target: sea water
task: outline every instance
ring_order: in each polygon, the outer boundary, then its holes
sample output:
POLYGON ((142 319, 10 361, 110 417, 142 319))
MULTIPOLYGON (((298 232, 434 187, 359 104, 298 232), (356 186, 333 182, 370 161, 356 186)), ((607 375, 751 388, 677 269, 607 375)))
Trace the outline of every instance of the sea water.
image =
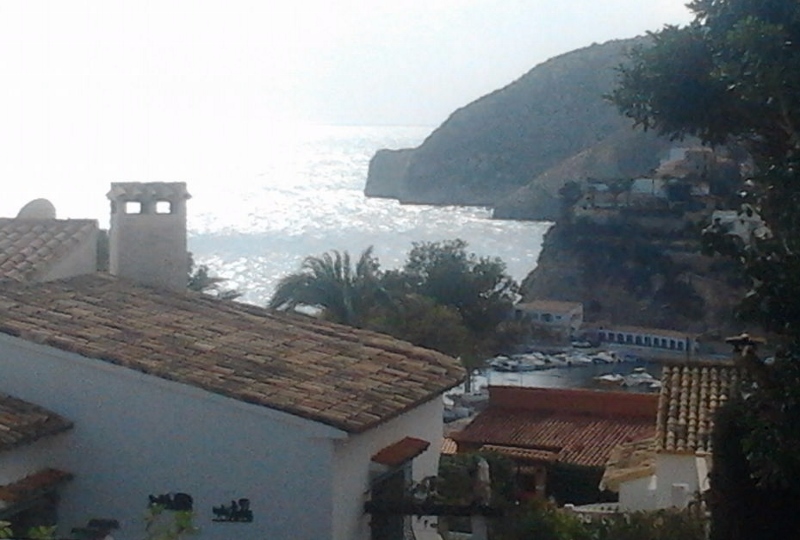
POLYGON ((230 133, 226 145, 182 153, 159 147, 138 155, 135 145, 120 160, 89 153, 64 162, 45 156, 21 174, 0 198, 0 216, 13 216, 30 199, 43 197, 53 201, 59 218, 96 218, 104 229, 109 225, 109 202, 106 197, 111 182, 185 182, 192 197, 188 202, 189 248, 198 264, 208 265, 212 273, 228 280, 227 287, 239 289, 242 301, 263 305, 268 301, 279 278, 299 269, 302 259, 332 250, 347 250, 354 259, 370 245, 384 269, 401 267, 413 242, 462 238, 469 243, 468 249, 481 256, 501 257, 514 279, 521 280, 534 268, 549 223, 491 220, 487 208, 404 206, 392 200, 370 199, 363 195, 370 159, 378 149, 417 147, 431 131, 432 127, 271 125, 250 134, 230 133))
POLYGON ((354 260, 371 245, 384 270, 402 265, 413 242, 446 240, 460 238, 468 242, 468 250, 480 256, 500 257, 505 263, 512 277, 520 281, 535 267, 545 233, 551 223, 491 220, 489 209, 481 208, 402 205, 393 200, 367 198, 363 194, 370 159, 378 149, 416 147, 431 131, 430 127, 305 126, 265 150, 259 172, 241 175, 220 185, 215 181, 188 182, 190 191, 189 244, 197 263, 208 265, 213 273, 228 280, 227 285, 243 293, 242 300, 257 304, 266 304, 279 278, 298 270, 304 257, 320 255, 329 250, 348 251, 354 260))

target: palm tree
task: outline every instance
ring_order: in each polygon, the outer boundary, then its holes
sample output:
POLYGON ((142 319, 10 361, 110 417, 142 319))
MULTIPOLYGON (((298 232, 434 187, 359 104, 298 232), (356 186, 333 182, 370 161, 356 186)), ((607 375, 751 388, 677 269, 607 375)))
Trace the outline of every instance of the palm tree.
POLYGON ((380 285, 380 273, 378 260, 372 256, 373 249, 371 245, 362 254, 353 268, 349 253, 333 250, 318 257, 310 256, 303 261, 299 272, 286 276, 280 280, 268 305, 271 310, 293 310, 299 306, 309 306, 321 308, 325 318, 332 321, 353 326, 362 326, 371 308, 378 302, 386 299, 387 295, 380 285))

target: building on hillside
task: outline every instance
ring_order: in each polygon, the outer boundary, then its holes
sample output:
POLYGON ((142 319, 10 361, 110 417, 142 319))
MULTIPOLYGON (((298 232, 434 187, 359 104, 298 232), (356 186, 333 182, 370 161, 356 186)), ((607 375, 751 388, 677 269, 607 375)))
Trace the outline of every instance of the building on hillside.
POLYGON ((569 338, 575 336, 580 332, 583 321, 583 304, 579 302, 570 302, 540 299, 516 304, 514 308, 514 320, 529 322, 533 328, 545 328, 563 337, 569 338))
POLYGON ((611 451, 620 443, 654 436, 658 396, 650 394, 569 389, 489 386, 489 405, 463 430, 451 435, 459 453, 481 450, 497 452, 510 458, 517 464, 520 486, 528 496, 551 496, 560 502, 587 503, 599 494, 596 489, 611 451), (583 491, 576 491, 576 486, 584 486, 583 491))
MULTIPOLYGON (((169 288, 176 280, 177 265, 158 265, 164 254, 158 249, 138 255, 165 271, 165 275, 145 274, 145 284, 135 281, 136 272, 127 273, 125 256, 112 269, 121 276, 95 273, 40 283, 0 282, 0 391, 45 408, 75 426, 67 433, 49 438, 47 446, 17 448, 36 467, 25 469, 6 466, 0 454, 0 496, 43 466, 72 477, 59 491, 58 515, 63 534, 96 518, 119 523, 112 536, 120 540, 144 537, 143 513, 150 500, 193 508, 199 539, 337 539, 402 538, 413 525, 408 519, 368 515, 363 507, 369 498, 436 473, 442 438, 443 393, 464 380, 465 372, 456 359, 378 334, 300 316, 278 315, 257 307, 169 288)), ((135 238, 141 245, 155 244, 174 214, 125 204, 138 218, 112 221, 110 252, 119 254, 118 238, 135 238), (139 229, 114 232, 114 226, 139 229)), ((127 185, 111 187, 115 212, 130 198, 186 193, 183 185, 127 185)), ((417 539, 435 532, 414 521, 417 539)), ((170 255, 174 261, 185 260, 185 252, 170 255)), ((31 238, 31 257, 40 243, 31 238)))
POLYGON ((697 351, 698 343, 695 335, 689 333, 672 330, 631 326, 613 326, 587 329, 586 333, 599 343, 641 347, 681 353, 693 353, 697 351))
POLYGON ((668 365, 664 366, 655 437, 626 443, 617 448, 610 458, 600 488, 619 492, 619 511, 653 510, 674 507, 683 508, 708 488, 708 475, 711 465, 713 420, 716 411, 727 399, 740 377, 740 373, 734 365, 726 363, 694 363, 668 365))

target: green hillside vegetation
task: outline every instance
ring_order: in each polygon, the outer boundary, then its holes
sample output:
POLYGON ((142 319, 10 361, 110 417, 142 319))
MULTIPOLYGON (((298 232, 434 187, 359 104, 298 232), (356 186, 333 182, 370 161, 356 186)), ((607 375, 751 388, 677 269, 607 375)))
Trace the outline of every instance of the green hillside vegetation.
POLYGON ((399 198, 402 202, 444 204, 502 205, 498 215, 538 219, 551 217, 526 208, 525 203, 536 204, 527 194, 539 194, 538 187, 551 196, 568 180, 644 174, 658 164, 658 155, 668 144, 664 139, 632 130, 630 121, 622 116, 603 96, 612 90, 618 66, 632 47, 643 42, 643 37, 598 44, 556 57, 534 68, 516 81, 456 111, 416 149, 378 151, 371 163, 366 189, 367 195, 399 198), (532 188, 514 196, 518 190, 530 184, 532 188))

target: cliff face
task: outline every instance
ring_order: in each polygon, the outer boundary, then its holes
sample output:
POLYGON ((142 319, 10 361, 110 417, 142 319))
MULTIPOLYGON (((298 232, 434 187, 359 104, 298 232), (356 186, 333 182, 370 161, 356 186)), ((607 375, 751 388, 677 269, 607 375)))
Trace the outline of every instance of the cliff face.
POLYGON ((622 172, 635 175, 645 173, 659 161, 653 150, 655 137, 632 131, 630 124, 602 97, 612 89, 616 69, 632 46, 643 43, 642 39, 614 41, 565 54, 539 65, 516 81, 456 111, 417 148, 398 151, 379 151, 372 161, 365 191, 370 196, 397 198, 407 203, 456 204, 498 206, 498 216, 532 219, 551 219, 552 205, 548 201, 568 179, 609 178, 622 172), (531 189, 518 191, 529 184, 531 189))
POLYGON ((547 233, 537 268, 523 281, 521 293, 525 299, 543 298, 583 302, 587 322, 666 328, 690 332, 725 336, 739 329, 731 314, 743 291, 729 262, 701 255, 697 233, 658 234, 632 222, 603 225, 592 223, 571 224, 559 222, 547 233))

